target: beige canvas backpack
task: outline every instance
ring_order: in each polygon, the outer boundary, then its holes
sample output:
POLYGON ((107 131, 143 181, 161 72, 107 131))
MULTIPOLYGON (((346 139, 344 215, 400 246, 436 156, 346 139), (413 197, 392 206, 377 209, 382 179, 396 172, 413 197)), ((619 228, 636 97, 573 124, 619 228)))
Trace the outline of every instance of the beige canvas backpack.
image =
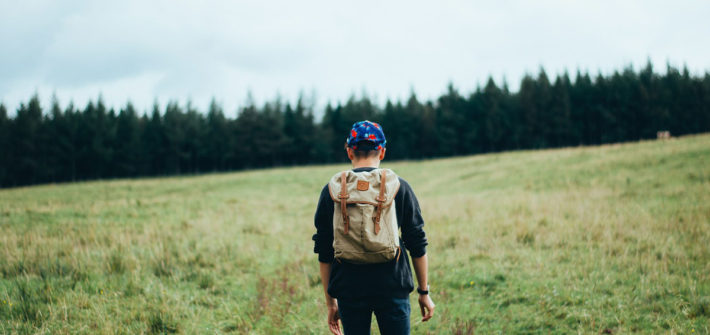
POLYGON ((334 202, 333 231, 333 244, 336 260, 360 264, 387 262, 399 257, 400 252, 398 228, 394 200, 400 186, 399 177, 390 169, 376 169, 371 171, 362 172, 344 171, 335 175, 328 184, 330 195, 334 202))

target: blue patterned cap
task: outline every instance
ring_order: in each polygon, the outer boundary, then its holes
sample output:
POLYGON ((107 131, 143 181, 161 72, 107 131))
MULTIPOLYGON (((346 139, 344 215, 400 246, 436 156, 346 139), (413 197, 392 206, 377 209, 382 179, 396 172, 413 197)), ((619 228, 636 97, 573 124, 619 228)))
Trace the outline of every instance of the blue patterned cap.
POLYGON ((357 142, 366 141, 372 142, 376 146, 376 150, 380 150, 386 146, 386 139, 381 126, 377 123, 366 120, 357 122, 353 125, 347 140, 347 146, 357 150, 357 142))

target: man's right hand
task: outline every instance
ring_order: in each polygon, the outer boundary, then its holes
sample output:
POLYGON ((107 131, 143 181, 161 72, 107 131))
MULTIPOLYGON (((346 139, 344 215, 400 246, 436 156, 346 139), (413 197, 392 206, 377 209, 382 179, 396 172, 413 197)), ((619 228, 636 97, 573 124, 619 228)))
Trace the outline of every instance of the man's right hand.
POLYGON ((327 304, 328 314, 328 322, 329 328, 332 334, 337 335, 343 335, 340 328, 339 321, 340 317, 339 317, 337 300, 333 299, 332 301, 327 304))

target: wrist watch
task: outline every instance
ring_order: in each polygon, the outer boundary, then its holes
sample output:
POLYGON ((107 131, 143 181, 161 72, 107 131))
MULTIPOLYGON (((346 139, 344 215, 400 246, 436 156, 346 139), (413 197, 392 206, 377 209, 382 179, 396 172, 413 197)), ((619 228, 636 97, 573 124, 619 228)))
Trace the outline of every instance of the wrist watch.
POLYGON ((430 285, 428 284, 427 283, 426 290, 422 290, 422 289, 418 287, 417 290, 417 292, 421 295, 428 295, 429 293, 430 285))

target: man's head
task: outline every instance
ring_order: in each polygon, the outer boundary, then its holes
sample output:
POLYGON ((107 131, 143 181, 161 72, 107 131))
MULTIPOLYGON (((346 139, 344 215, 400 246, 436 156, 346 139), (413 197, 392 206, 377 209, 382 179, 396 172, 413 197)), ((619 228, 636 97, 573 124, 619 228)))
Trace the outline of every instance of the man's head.
POLYGON ((386 141, 384 133, 381 126, 377 123, 366 120, 354 123, 346 142, 346 149, 348 156, 355 165, 357 162, 375 164, 379 165, 379 161, 384 159, 386 141))

